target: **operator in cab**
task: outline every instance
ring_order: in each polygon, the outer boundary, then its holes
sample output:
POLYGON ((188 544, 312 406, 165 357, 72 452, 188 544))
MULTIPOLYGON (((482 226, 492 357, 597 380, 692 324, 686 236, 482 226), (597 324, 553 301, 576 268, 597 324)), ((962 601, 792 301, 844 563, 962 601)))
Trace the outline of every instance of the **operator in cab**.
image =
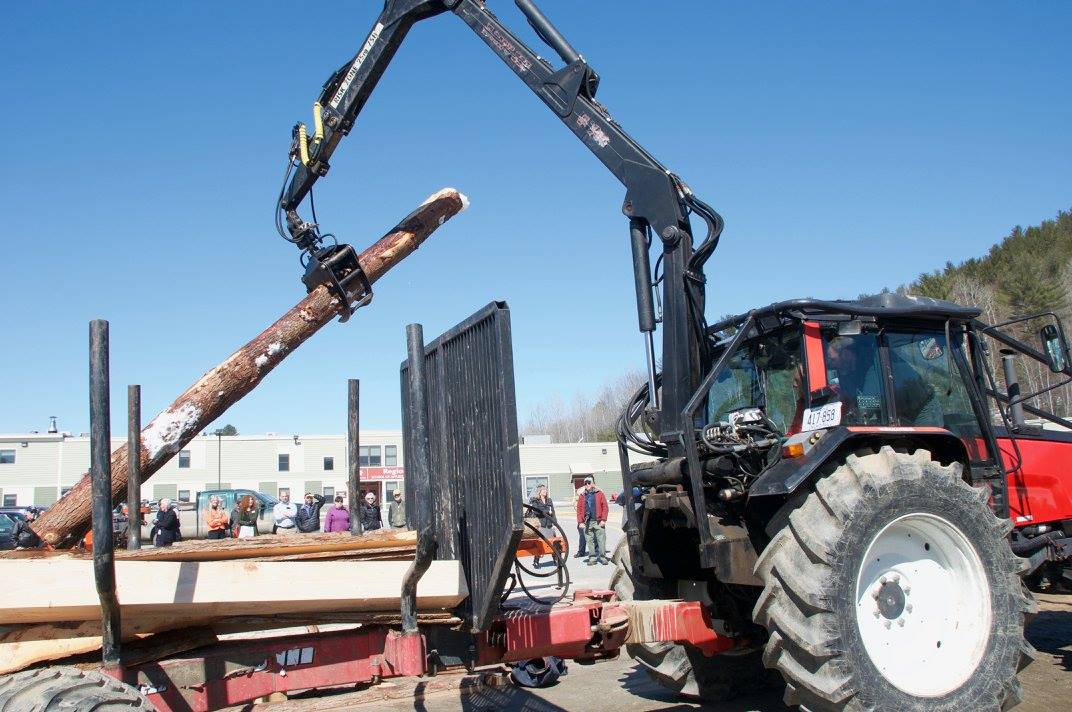
MULTIPOLYGON (((857 335, 835 335, 827 341, 825 349, 826 366, 831 375, 830 384, 844 407, 842 422, 860 424, 886 424, 888 413, 880 363, 878 341, 875 334, 864 333, 857 335)), ((919 373, 895 353, 890 351, 890 359, 898 417, 903 425, 916 426, 929 425, 943 427, 942 412, 935 388, 921 377, 919 373)))

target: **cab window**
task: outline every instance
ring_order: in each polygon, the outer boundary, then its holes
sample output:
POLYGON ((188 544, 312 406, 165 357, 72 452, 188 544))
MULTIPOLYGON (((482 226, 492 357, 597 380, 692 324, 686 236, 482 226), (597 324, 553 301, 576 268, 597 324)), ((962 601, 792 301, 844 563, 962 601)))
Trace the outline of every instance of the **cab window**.
POLYGON ((840 335, 835 332, 824 332, 823 339, 827 381, 842 404, 841 425, 883 425, 888 423, 888 406, 884 387, 877 334, 867 332, 855 335, 840 335))
POLYGON ((788 329, 765 335, 740 346, 717 377, 708 394, 707 423, 725 421, 729 412, 746 407, 760 407, 783 433, 790 432, 799 420, 802 410, 802 345, 799 330, 788 329))
POLYGON ((931 426, 945 428, 957 435, 968 447, 970 452, 974 452, 983 436, 968 396, 966 384, 948 350, 944 332, 889 332, 887 336, 893 380, 895 406, 899 424, 909 426, 931 426))

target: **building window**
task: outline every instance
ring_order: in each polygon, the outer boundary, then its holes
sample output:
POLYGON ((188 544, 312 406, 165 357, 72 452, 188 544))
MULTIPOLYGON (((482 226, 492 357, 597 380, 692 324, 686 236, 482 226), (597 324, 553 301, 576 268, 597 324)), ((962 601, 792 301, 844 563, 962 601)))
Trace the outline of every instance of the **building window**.
POLYGON ((189 489, 185 490, 178 490, 177 497, 178 501, 181 502, 187 503, 191 501, 191 493, 189 489))
POLYGON ((325 456, 323 459, 323 469, 326 471, 330 471, 334 470, 334 458, 330 456, 325 456))
POLYGON ((178 468, 183 469, 190 469, 190 450, 180 450, 178 454, 178 468))
POLYGON ((278 471, 290 471, 290 459, 289 454, 282 453, 278 455, 278 471))
POLYGON ((285 495, 290 496, 290 487, 278 487, 278 498, 281 499, 285 495))
POLYGON ((5 494, 3 497, 3 505, 6 507, 12 507, 17 506, 17 494, 5 494))
POLYGON ((385 490, 385 497, 390 501, 393 496, 393 492, 396 490, 402 491, 403 489, 401 481, 390 480, 384 482, 385 490))
POLYGON ((384 449, 384 466, 391 467, 397 466, 397 446, 391 445, 387 445, 384 449))
POLYGON ((335 488, 331 486, 323 486, 323 494, 324 498, 328 501, 332 501, 335 495, 335 488))
POLYGON ((365 467, 377 467, 381 466, 381 450, 380 446, 361 446, 359 449, 359 458, 360 466, 365 467))
POLYGON ((0 452, 0 464, 15 464, 15 449, 2 449, 0 452))

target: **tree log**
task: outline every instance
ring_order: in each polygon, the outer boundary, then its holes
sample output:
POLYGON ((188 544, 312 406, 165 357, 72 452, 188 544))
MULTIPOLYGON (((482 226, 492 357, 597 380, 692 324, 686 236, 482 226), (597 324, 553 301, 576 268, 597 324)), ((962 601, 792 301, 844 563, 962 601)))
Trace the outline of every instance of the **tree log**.
MULTIPOLYGON (((316 288, 273 324, 199 379, 142 430, 140 458, 143 483, 194 437, 235 403, 255 388, 281 361, 338 314, 341 306, 338 300, 324 285, 316 288)), ((444 189, 434 194, 386 235, 359 255, 359 261, 370 282, 374 282, 416 249, 441 225, 467 206, 467 199, 454 189, 444 189)), ((73 488, 34 522, 31 528, 48 544, 54 547, 71 546, 82 538, 91 524, 91 479, 86 473, 73 488)), ((113 504, 125 497, 128 477, 126 444, 113 451, 111 458, 113 504)))

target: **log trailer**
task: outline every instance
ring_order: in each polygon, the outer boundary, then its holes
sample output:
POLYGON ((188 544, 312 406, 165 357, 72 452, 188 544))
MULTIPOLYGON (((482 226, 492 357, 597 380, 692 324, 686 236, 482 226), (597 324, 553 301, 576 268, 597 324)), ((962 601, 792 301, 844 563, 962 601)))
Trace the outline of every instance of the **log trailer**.
MULTIPOLYGON (((723 232, 720 216, 622 130, 596 98, 600 77, 530 0, 514 0, 538 35, 563 61, 558 69, 527 47, 479 0, 389 0, 357 54, 330 76, 313 108, 313 129, 295 125, 277 216, 280 234, 301 249, 307 287, 327 284, 337 292, 343 318, 370 298, 346 299, 364 279, 349 247, 337 243, 298 213, 414 22, 447 13, 455 14, 532 90, 624 185, 639 327, 644 339, 647 377, 618 421, 626 522, 609 591, 575 592, 571 600, 524 610, 504 610, 504 595, 521 532, 513 377, 505 305, 495 303, 427 346, 411 333, 410 357, 403 369, 408 501, 417 503, 409 524, 418 531, 417 557, 402 593, 401 632, 375 626, 356 632, 303 636, 106 669, 150 696, 159 709, 212 709, 274 691, 325 686, 546 656, 593 659, 625 649, 660 683, 689 697, 722 700, 782 676, 786 703, 814 712, 853 710, 1006 710, 1021 699, 1017 674, 1033 653, 1022 632, 1033 603, 1022 577, 1061 576, 1072 546, 1072 489, 1065 471, 1072 452, 1072 422, 1031 404, 1037 393, 1020 393, 1014 356, 1043 364, 1066 384, 1072 375, 1064 327, 1053 313, 1016 320, 1041 331, 1039 349, 979 319, 979 310, 937 300, 890 294, 848 302, 804 299, 775 303, 710 325, 704 317, 704 268, 723 232), (411 594, 422 567, 437 556, 462 561, 470 597, 453 625, 419 625, 411 594), (1004 388, 994 374, 995 346, 1002 351, 1004 388), (707 234, 696 244, 690 217, 703 221, 707 234), (655 330, 661 324, 661 371, 656 369, 655 330), (653 456, 655 461, 630 465, 630 451, 653 456)), ((45 670, 21 675, 80 675, 45 670)))

